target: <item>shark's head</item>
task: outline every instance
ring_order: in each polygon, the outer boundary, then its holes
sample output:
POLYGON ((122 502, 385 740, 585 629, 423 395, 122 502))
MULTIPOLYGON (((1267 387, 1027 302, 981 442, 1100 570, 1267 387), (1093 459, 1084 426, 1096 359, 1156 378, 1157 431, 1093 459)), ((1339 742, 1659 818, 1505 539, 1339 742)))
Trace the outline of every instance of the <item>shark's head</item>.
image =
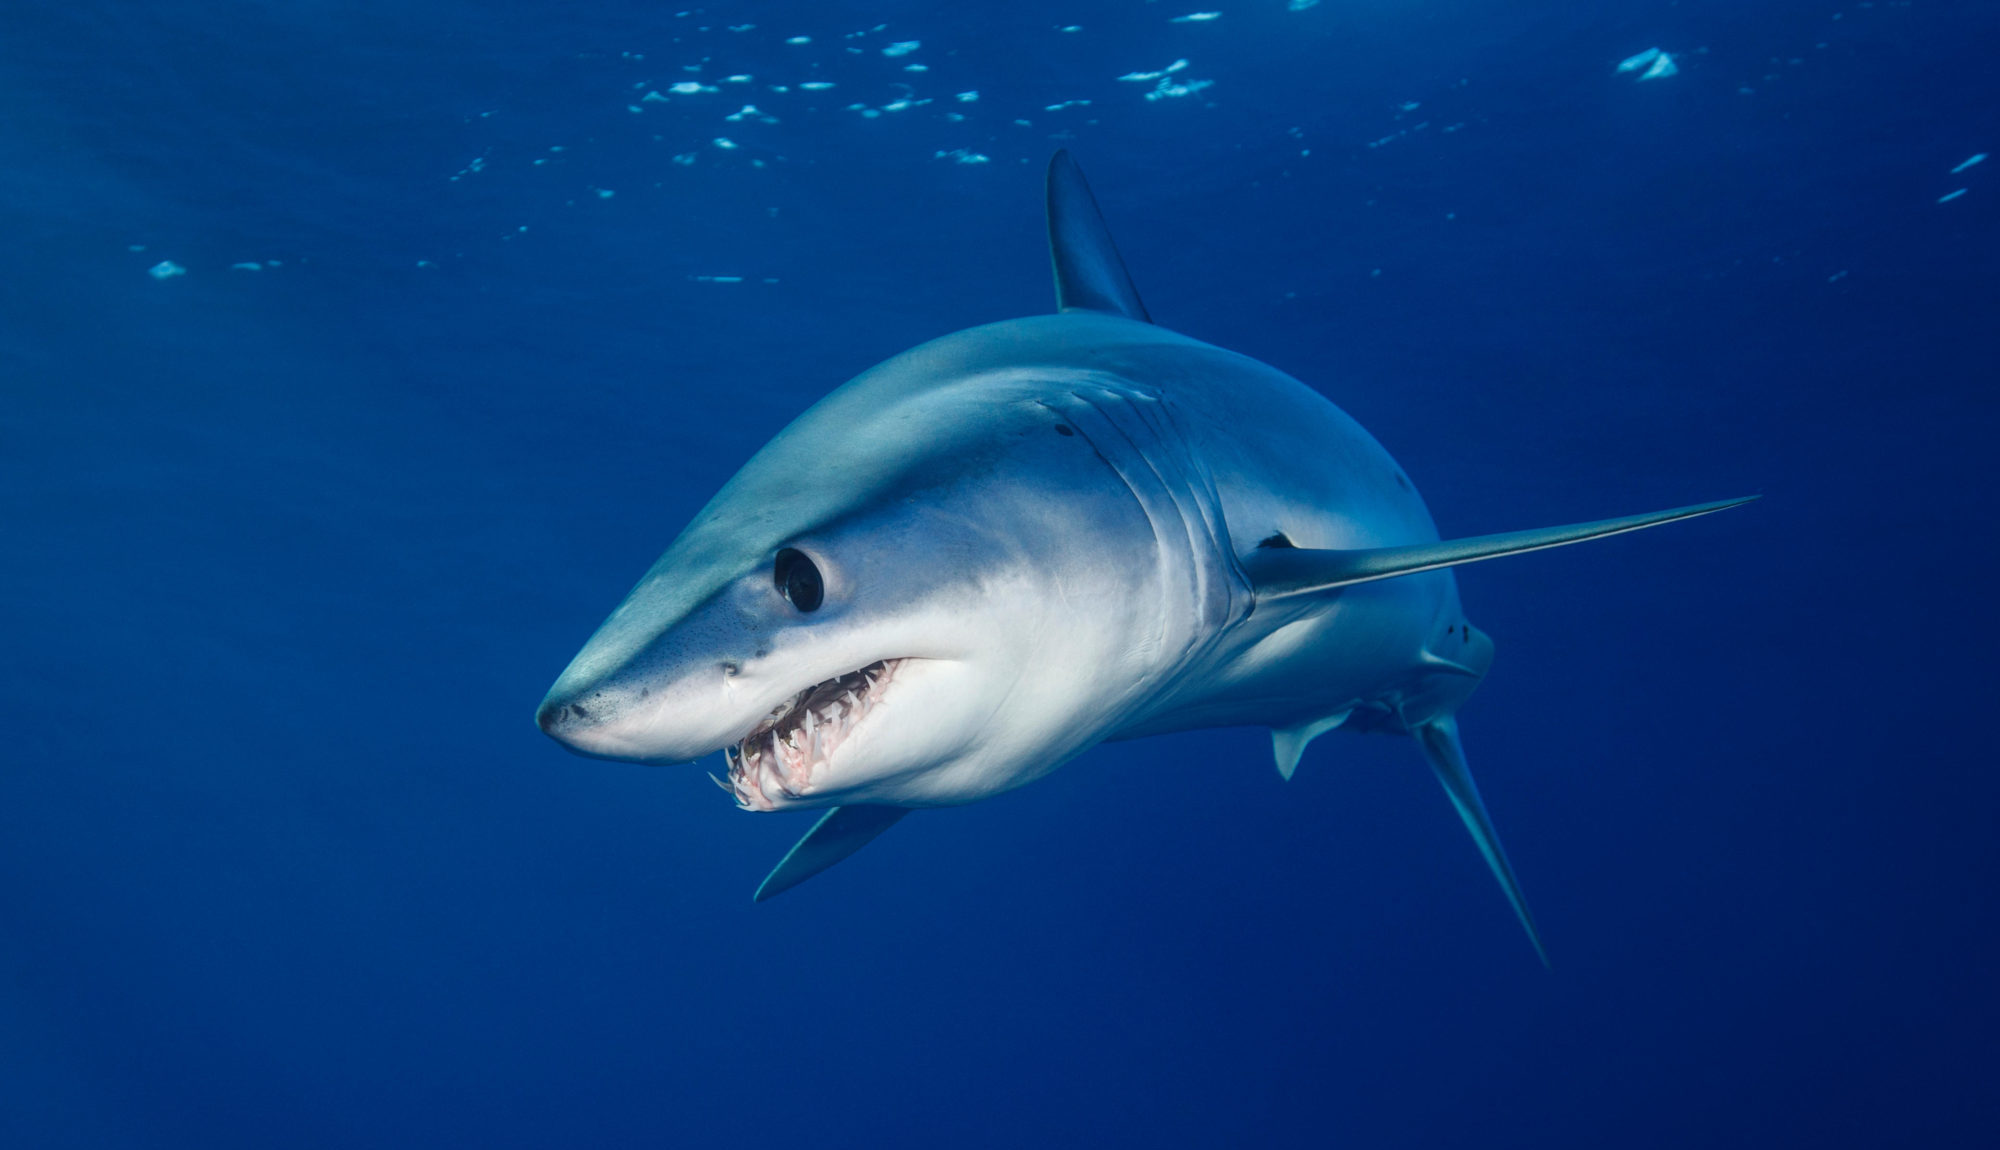
POLYGON ((761 810, 852 803, 932 805, 969 801, 1038 777, 1096 739, 1121 701, 1104 697, 1107 667, 1135 658, 1158 615, 1153 538, 1145 516, 1101 456, 1057 411, 1038 399, 1035 373, 965 374, 932 345, 897 358, 830 395, 759 452, 709 504, 603 624, 551 689, 536 715, 542 730, 581 755, 649 762, 681 762, 725 750, 731 791, 741 806, 761 810))

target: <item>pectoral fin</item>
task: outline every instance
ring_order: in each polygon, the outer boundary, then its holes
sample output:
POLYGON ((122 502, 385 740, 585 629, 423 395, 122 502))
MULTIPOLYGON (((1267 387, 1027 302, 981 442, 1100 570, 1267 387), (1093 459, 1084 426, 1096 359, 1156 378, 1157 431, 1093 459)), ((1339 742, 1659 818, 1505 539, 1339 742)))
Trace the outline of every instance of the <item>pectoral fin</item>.
POLYGON ((907 814, 909 808, 865 805, 835 807, 827 812, 790 850, 756 890, 753 901, 764 901, 801 883, 852 855, 907 814))
POLYGON ((1355 584, 1576 543, 1705 515, 1737 506, 1757 498, 1752 496, 1600 521, 1396 547, 1346 550, 1302 549, 1286 547, 1260 547, 1242 558, 1241 564, 1260 602, 1319 592, 1355 584))
POLYGON ((1455 718, 1448 716, 1416 726, 1414 733, 1436 774, 1492 872, 1502 887, 1543 964, 1549 966, 1548 956, 1519 883, 1510 865, 1467 765, 1459 738, 1455 718))

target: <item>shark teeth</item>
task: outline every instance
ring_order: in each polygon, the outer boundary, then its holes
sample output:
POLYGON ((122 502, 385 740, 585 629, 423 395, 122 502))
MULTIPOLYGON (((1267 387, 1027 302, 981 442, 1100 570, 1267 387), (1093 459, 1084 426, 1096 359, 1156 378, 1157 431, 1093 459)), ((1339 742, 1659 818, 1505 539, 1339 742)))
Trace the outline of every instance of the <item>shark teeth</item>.
POLYGON ((733 748, 724 748, 728 782, 723 786, 732 793, 741 809, 773 811, 782 800, 800 798, 823 780, 829 760, 863 720, 876 709, 904 661, 890 658, 808 688, 777 706, 733 748))

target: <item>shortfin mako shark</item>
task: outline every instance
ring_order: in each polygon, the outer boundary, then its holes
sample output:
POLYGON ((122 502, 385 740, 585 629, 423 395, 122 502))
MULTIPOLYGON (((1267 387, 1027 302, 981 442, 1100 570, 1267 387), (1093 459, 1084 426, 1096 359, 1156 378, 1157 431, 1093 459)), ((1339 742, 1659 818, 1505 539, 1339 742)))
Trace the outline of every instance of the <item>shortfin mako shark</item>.
POLYGON ((583 647, 540 704, 538 726, 569 749, 588 756, 653 763, 685 762, 723 751, 729 792, 745 811, 830 808, 757 888, 758 901, 785 891, 851 855, 915 808, 966 804, 1034 781, 1100 742, 1229 724, 1269 727, 1279 773, 1289 780, 1309 742, 1334 728, 1413 735, 1545 963, 1543 942, 1463 755, 1455 714, 1489 669, 1493 643, 1463 615, 1452 567, 1652 527, 1737 506, 1742 498, 1588 523, 1443 541, 1408 476, 1370 434, 1322 395, 1275 368, 1153 325, 1076 163, 1059 151, 1047 171, 1047 207, 1058 313, 988 324, 932 340, 872 368, 821 399, 754 455, 703 509, 583 647))

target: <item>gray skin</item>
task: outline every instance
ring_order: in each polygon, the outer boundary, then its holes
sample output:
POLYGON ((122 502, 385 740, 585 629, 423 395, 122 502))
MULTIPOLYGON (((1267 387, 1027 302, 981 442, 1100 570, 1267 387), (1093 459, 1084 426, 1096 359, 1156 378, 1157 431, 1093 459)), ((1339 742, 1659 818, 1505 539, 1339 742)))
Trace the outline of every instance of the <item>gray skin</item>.
POLYGON ((1439 538, 1424 504, 1389 454, 1351 418, 1299 381, 1256 361, 1120 315, 1076 311, 986 325, 921 345, 861 375, 817 403, 751 459, 653 566, 556 682, 538 714, 545 731, 581 754, 649 762, 687 762, 737 742, 799 691, 886 658, 914 660, 815 786, 768 809, 867 803, 914 807, 970 802, 1038 778, 1099 741, 1219 725, 1262 725, 1304 736, 1350 713, 1349 727, 1401 731, 1452 712, 1484 674, 1491 646, 1463 620, 1452 572, 1441 569, 1259 604, 1239 559, 1277 535, 1299 548, 1345 550, 1427 543, 1439 538), (806 552, 825 575, 825 605, 798 612, 773 585, 772 559, 785 546, 806 552))
POLYGON ((893 358, 826 396, 753 457, 657 562, 557 680, 536 715, 544 731, 580 754, 647 762, 684 762, 731 746, 729 791, 748 810, 832 807, 767 877, 756 898, 773 897, 841 861, 914 808, 970 802, 1035 780, 1098 742, 1223 724, 1270 726, 1278 769, 1288 779, 1310 739, 1337 726, 1412 734, 1545 963, 1546 952, 1462 752, 1454 713, 1487 672, 1492 644, 1463 618, 1451 566, 1673 523, 1741 504, 1737 499, 1588 523, 1442 541, 1409 480, 1370 435, 1323 397, 1266 364, 1152 326, 1075 162, 1057 152, 1046 185, 1059 314, 998 323, 950 335, 893 358), (823 603, 782 593, 774 566, 785 549, 805 554, 824 581, 823 603))

